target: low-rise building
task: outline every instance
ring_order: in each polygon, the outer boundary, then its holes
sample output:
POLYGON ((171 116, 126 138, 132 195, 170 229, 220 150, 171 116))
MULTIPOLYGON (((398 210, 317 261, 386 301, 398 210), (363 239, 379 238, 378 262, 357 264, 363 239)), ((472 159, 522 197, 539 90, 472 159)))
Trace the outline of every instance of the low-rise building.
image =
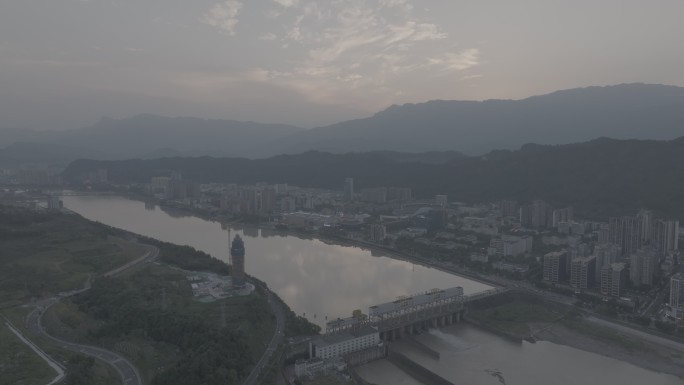
POLYGON ((378 224, 372 224, 370 227, 370 240, 374 242, 382 242, 386 237, 386 228, 384 225, 378 224))
POLYGON ((381 342, 378 330, 370 326, 366 326, 359 329, 353 329, 346 332, 324 335, 310 342, 309 347, 309 354, 310 358, 319 358, 325 360, 343 356, 350 353, 374 347, 381 342))
POLYGON ((505 271, 513 273, 517 273, 526 274, 529 270, 529 265, 517 264, 513 263, 501 262, 492 263, 492 267, 496 270, 505 271))

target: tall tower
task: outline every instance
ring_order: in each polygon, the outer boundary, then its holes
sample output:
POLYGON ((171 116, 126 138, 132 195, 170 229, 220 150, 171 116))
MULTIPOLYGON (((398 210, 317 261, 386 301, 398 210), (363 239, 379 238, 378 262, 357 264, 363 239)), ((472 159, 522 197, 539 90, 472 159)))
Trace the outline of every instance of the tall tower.
POLYGON ((241 287, 245 286, 245 250, 244 243, 240 236, 236 234, 231 246, 230 253, 232 261, 232 281, 234 287, 241 287))
POLYGON ((352 177, 346 177, 344 181, 344 197, 345 201, 353 201, 354 199, 354 181, 352 177))

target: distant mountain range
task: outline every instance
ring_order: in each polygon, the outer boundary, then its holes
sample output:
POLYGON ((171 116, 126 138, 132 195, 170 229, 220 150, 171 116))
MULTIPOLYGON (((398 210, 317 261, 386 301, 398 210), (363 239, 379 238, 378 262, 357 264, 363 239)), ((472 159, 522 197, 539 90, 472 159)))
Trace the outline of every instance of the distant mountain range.
MULTIPOLYGON (((623 139, 672 139, 684 134, 684 87, 642 84, 625 84, 613 86, 580 88, 517 100, 459 101, 435 101, 391 107, 370 117, 307 130, 293 126, 192 118, 171 118, 149 115, 142 115, 126 119, 103 119, 92 127, 60 132, 39 132, 23 130, 3 130, 0 136, 0 146, 9 146, 22 141, 22 159, 29 158, 31 154, 45 151, 45 144, 55 144, 52 155, 56 161, 94 156, 99 159, 149 158, 175 156, 228 156, 252 158, 263 158, 279 154, 293 154, 313 150, 337 153, 375 151, 393 151, 419 153, 431 151, 454 151, 470 155, 480 155, 496 149, 517 149, 526 143, 563 144, 585 141, 600 137, 623 139)), ((11 149, 0 150, 0 163, 17 161, 11 149)), ((50 157, 37 156, 46 162, 50 157)))
POLYGON ((71 164, 62 175, 72 182, 97 169, 107 169, 111 180, 118 183, 149 182, 151 177, 180 172, 184 178, 200 182, 218 182, 248 184, 264 181, 302 186, 341 190, 344 178, 353 176, 356 189, 384 186, 411 187, 417 197, 425 198, 446 193, 451 201, 482 202, 509 199, 524 201, 543 199, 558 207, 573 206, 583 218, 605 219, 610 215, 629 214, 640 208, 650 208, 665 215, 684 220, 684 137, 669 141, 599 139, 583 143, 566 145, 526 145, 518 151, 501 150, 492 152, 485 156, 467 157, 451 153, 419 156, 385 152, 334 154, 313 151, 295 155, 282 155, 266 159, 251 160, 242 158, 173 158, 149 160, 107 161, 80 160, 71 164))

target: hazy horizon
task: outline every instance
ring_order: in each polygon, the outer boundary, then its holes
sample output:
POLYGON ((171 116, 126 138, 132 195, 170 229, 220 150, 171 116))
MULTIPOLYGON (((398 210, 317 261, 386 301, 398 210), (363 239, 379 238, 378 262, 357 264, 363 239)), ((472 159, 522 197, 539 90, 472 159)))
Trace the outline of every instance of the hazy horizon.
POLYGON ((307 128, 368 116, 393 104, 416 103, 437 99, 456 100, 519 99, 564 89, 630 83, 648 83, 684 86, 684 54, 679 37, 684 35, 684 24, 680 23, 684 2, 663 0, 645 3, 637 0, 582 1, 572 2, 529 0, 513 3, 473 3, 396 0, 307 1, 303 0, 207 1, 190 2, 150 0, 128 3, 87 0, 24 0, 0 4, 0 127, 44 129, 86 128, 102 117, 123 118, 144 114, 289 124, 307 128))
MULTIPOLYGON (((0 128, 33 130, 39 132, 60 131, 75 130, 87 128, 109 119, 114 120, 125 120, 143 116, 153 116, 174 119, 182 119, 186 118, 191 119, 214 120, 236 121, 248 123, 271 124, 278 124, 287 125, 300 128, 307 130, 315 128, 327 126, 352 120, 368 118, 393 106, 401 105, 427 103, 435 101, 469 101, 482 102, 498 100, 503 100, 518 101, 559 92, 577 89, 614 87, 629 84, 623 83, 622 84, 596 85, 566 89, 552 90, 547 93, 530 95, 519 98, 510 98, 506 99, 500 98, 474 99, 430 99, 422 101, 399 103, 388 105, 380 109, 361 116, 353 116, 337 121, 333 121, 319 125, 311 126, 298 125, 294 124, 275 121, 273 122, 268 122, 252 120, 240 120, 229 117, 214 117, 183 115, 175 115, 171 114, 165 115, 147 112, 143 112, 132 115, 123 115, 118 117, 110 116, 101 116, 82 126, 76 127, 51 128, 18 127, 0 126, 0 128)), ((656 85, 661 86, 673 86, 675 85, 663 84, 631 83, 630 84, 656 85)))

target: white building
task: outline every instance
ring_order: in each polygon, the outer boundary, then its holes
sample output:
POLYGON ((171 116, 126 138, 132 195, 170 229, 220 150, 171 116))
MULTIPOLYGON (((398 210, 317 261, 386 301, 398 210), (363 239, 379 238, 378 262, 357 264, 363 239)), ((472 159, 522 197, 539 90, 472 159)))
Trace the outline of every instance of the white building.
POLYGON ((671 309, 671 314, 674 318, 679 319, 684 318, 684 273, 679 273, 671 277, 670 282, 670 299, 669 304, 671 309))
POLYGON ((309 347, 309 354, 310 358, 318 358, 327 360, 354 352, 378 346, 380 342, 379 333, 377 329, 369 326, 366 326, 359 329, 337 334, 327 334, 310 342, 309 347))
POLYGON ((488 250, 490 255, 496 254, 506 256, 515 256, 531 252, 533 247, 533 237, 529 236, 521 236, 523 237, 508 235, 503 235, 501 239, 495 238, 490 241, 490 250, 488 250))

